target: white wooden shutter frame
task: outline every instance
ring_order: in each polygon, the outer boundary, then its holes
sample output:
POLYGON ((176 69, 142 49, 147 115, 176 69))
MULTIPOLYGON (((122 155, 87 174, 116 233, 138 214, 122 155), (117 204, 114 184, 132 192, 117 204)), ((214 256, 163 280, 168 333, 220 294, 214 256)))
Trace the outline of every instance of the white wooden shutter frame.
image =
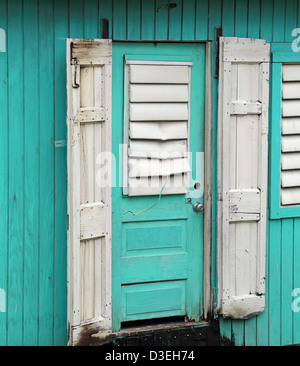
POLYGON ((267 162, 268 150, 267 136, 268 132, 269 66, 269 45, 262 40, 221 37, 220 44, 218 126, 218 226, 217 230, 218 252, 218 311, 225 317, 240 319, 246 319, 262 312, 264 308, 266 241, 267 162))
POLYGON ((111 40, 93 40, 67 39, 67 116, 68 138, 68 319, 70 327, 70 344, 76 344, 80 339, 80 335, 83 325, 91 324, 102 329, 111 329, 111 184, 96 181, 99 177, 99 154, 111 151, 111 77, 112 45, 111 40))

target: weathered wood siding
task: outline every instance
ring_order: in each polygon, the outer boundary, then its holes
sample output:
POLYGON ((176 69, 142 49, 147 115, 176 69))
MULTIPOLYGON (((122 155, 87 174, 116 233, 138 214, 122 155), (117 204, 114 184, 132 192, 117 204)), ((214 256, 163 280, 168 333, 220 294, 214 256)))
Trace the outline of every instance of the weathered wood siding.
MULTIPOLYGON (((67 341, 67 293, 66 214, 67 210, 66 147, 61 146, 66 139, 66 108, 65 41, 66 37, 79 38, 100 38, 102 34, 102 18, 107 18, 109 23, 109 37, 118 40, 163 40, 175 41, 214 40, 216 27, 223 27, 223 36, 262 38, 269 42, 292 42, 291 30, 300 25, 300 2, 296 0, 176 0, 177 8, 157 10, 169 0, 0 0, 0 26, 6 33, 6 52, 0 52, 0 217, 0 287, 7 292, 7 311, 0 314, 0 345, 64 345, 67 341)), ((300 220, 293 218, 269 221, 267 247, 267 306, 263 314, 248 321, 221 321, 223 335, 240 344, 276 345, 300 342, 300 327, 295 325, 300 321, 300 313, 291 313, 292 289, 300 286, 300 220)), ((217 79, 213 79, 214 128, 213 135, 216 142, 216 131, 217 79)), ((213 159, 214 163, 213 178, 216 183, 216 144, 214 144, 213 159)), ((213 262, 213 286, 217 285, 215 260, 213 262)), ((216 257, 215 241, 216 233, 214 229, 212 255, 216 257)), ((216 222, 216 201, 213 207, 213 228, 216 222)))

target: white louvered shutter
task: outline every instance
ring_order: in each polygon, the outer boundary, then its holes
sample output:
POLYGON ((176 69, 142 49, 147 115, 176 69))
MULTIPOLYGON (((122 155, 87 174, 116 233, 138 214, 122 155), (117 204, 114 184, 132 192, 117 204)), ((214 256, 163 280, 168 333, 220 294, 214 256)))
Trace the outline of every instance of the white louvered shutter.
POLYGON ((163 194, 179 194, 188 192, 188 174, 190 170, 188 155, 189 147, 189 120, 190 98, 190 70, 191 62, 135 61, 127 60, 125 66, 125 78, 124 93, 125 97, 124 124, 123 183, 124 193, 130 196, 159 194, 163 188, 163 194))
POLYGON ((68 231, 69 305, 70 343, 75 345, 80 336, 83 323, 86 331, 88 324, 94 324, 101 321, 101 327, 107 327, 111 321, 111 173, 111 166, 106 166, 106 175, 102 171, 103 162, 108 162, 106 152, 111 152, 111 95, 112 45, 111 40, 96 40, 68 39, 67 44, 67 93, 68 101, 67 116, 68 138, 68 208, 69 224, 68 231))
POLYGON ((268 124, 269 62, 269 45, 262 40, 231 38, 220 38, 219 99, 218 134, 218 307, 221 314, 225 317, 240 319, 245 319, 262 312, 265 304, 264 294, 265 290, 265 266, 267 169, 268 148, 267 143, 268 124))
POLYGON ((281 206, 294 205, 300 205, 300 64, 282 64, 282 108, 281 131, 281 206))

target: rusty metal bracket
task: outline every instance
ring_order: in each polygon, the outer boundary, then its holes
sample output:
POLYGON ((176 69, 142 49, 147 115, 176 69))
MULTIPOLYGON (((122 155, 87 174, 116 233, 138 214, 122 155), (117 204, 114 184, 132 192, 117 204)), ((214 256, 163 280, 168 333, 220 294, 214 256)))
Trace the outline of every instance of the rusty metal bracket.
POLYGON ((74 60, 74 75, 72 87, 75 88, 79 88, 80 84, 79 83, 79 66, 77 64, 77 60, 74 60))

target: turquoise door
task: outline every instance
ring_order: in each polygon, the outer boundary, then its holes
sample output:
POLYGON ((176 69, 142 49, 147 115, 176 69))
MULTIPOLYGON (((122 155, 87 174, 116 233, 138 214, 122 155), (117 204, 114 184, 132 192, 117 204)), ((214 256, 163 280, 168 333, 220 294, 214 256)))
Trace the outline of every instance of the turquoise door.
POLYGON ((203 212, 195 212, 192 205, 196 202, 203 203, 204 164, 205 69, 205 44, 138 43, 116 42, 113 45, 112 94, 112 142, 115 159, 115 186, 112 191, 112 313, 113 331, 120 330, 122 322, 145 319, 175 316, 185 316, 191 320, 199 321, 202 315, 203 281, 203 212), (124 61, 131 58, 147 61, 159 60, 166 61, 186 61, 190 63, 189 115, 189 162, 191 170, 189 177, 189 192, 182 194, 160 194, 141 196, 129 196, 124 193, 122 186, 122 176, 124 172, 122 145, 124 141, 124 61))

